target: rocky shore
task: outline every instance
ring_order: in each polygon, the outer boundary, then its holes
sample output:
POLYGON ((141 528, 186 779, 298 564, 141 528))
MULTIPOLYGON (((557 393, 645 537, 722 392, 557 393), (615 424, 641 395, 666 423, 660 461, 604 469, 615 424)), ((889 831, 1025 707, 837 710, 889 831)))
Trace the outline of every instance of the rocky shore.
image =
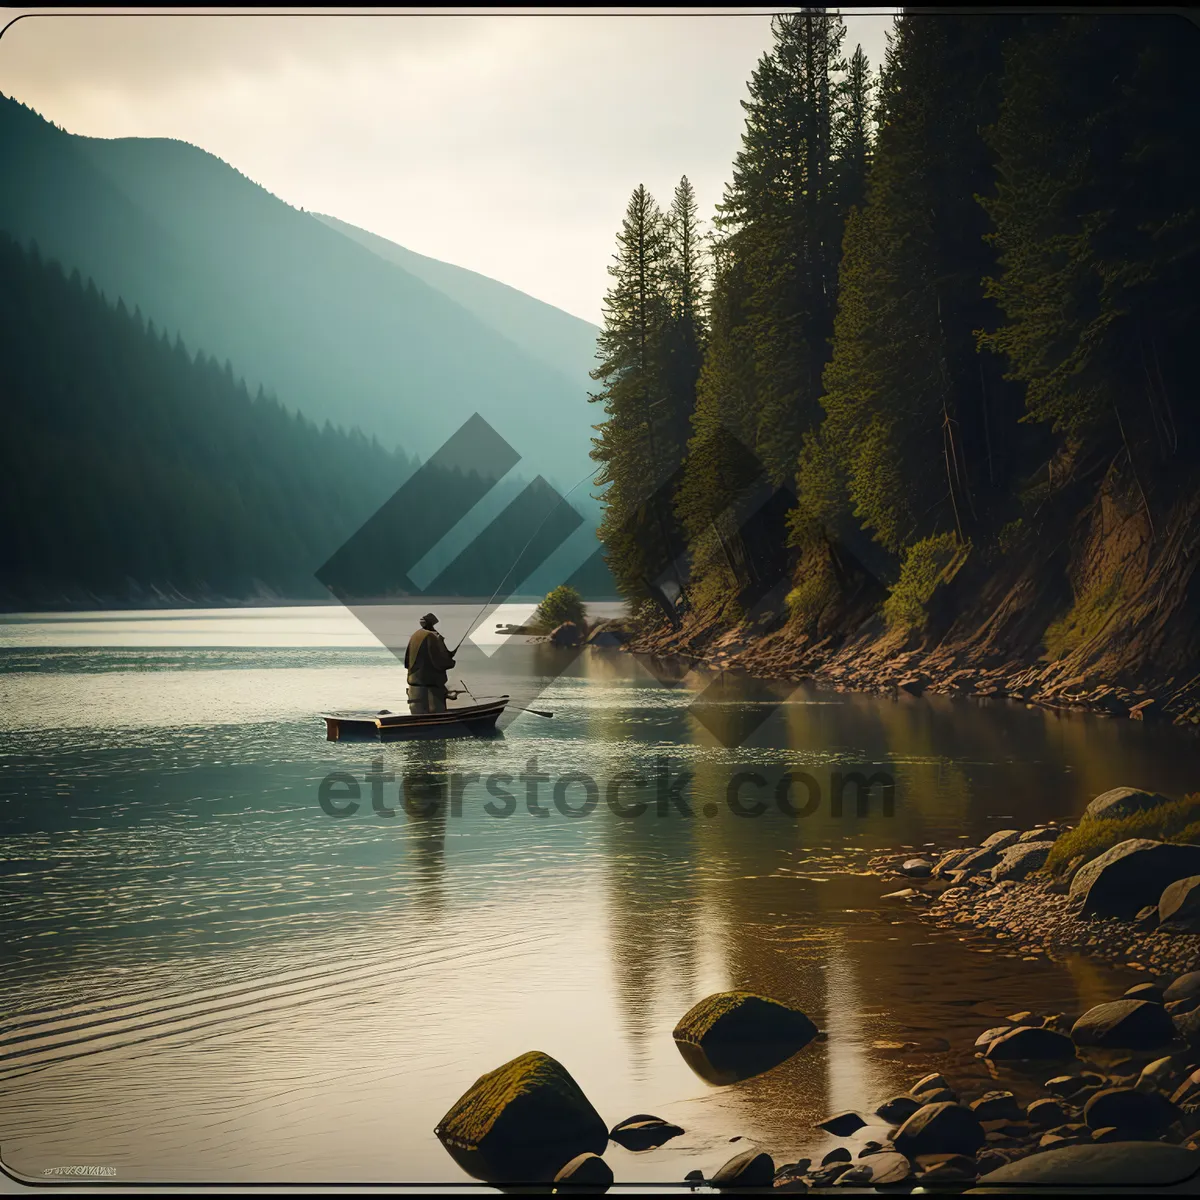
POLYGON ((1053 852, 1057 840, 1075 827, 1054 822, 1029 830, 998 830, 977 847, 957 847, 915 859, 905 855, 879 855, 869 864, 879 875, 906 883, 884 897, 911 905, 939 927, 970 926, 1006 943, 1009 950, 1028 955, 1081 953, 1130 968, 1166 976, 1200 967, 1200 845, 1166 843, 1149 836, 1120 836, 1141 824, 1151 829, 1159 811, 1174 803, 1161 796, 1131 788, 1116 788, 1093 799, 1080 822, 1085 849, 1055 867, 1053 852))
POLYGON ((736 670, 761 678, 798 683, 809 681, 830 689, 916 698, 927 694, 1018 702, 1034 706, 1137 720, 1167 719, 1182 727, 1200 727, 1200 676, 1145 675, 1144 681, 1128 686, 1102 671, 1076 669, 1069 658, 1048 661, 1004 652, 990 641, 973 638, 913 648, 904 637, 874 628, 857 636, 831 635, 819 638, 797 634, 788 624, 768 629, 753 625, 730 628, 722 622, 697 620, 678 631, 664 629, 634 637, 625 648, 633 652, 661 658, 675 658, 708 670, 736 670))
MULTIPOLYGON (((1200 1025, 1189 1025, 1183 1014, 1200 1011, 1200 971, 1174 978, 1166 987, 1138 984, 1122 998, 1077 1014, 1020 1012, 978 1035, 975 1051, 993 1078, 956 1089, 940 1072, 915 1080, 907 1092, 875 1098, 872 1110, 831 1113, 813 1128, 840 1141, 820 1158, 777 1162, 769 1147, 750 1145, 710 1173, 688 1171, 682 1183, 725 1191, 803 1192, 833 1187, 1007 1190, 1010 1185, 1132 1186, 1181 1182, 1200 1170, 1200 1025)), ((564 1066, 534 1050, 480 1077, 446 1115, 435 1131, 455 1160, 480 1180, 562 1193, 607 1191, 615 1177, 604 1156, 610 1141, 637 1154, 663 1145, 686 1131, 652 1114, 638 1113, 608 1128, 564 1066)), ((682 1018, 673 1035, 687 1063, 717 1087, 766 1071, 823 1037, 805 1014, 764 996, 732 991, 707 997, 682 1018)))

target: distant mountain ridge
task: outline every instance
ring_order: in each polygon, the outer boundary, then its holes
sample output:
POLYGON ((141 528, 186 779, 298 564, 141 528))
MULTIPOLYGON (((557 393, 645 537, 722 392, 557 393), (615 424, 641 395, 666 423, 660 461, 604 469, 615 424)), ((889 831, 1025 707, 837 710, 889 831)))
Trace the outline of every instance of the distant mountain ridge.
POLYGON ((94 139, 67 133, 11 99, 0 97, 0 228, 95 281, 104 291, 235 367, 253 389, 259 384, 318 423, 327 419, 426 457, 476 410, 519 452, 525 478, 540 472, 563 491, 588 473, 592 415, 586 398, 594 331, 587 323, 468 270, 426 258, 344 223, 294 209, 216 157, 187 143, 161 139, 94 139))
POLYGON ((586 388, 592 386, 588 372, 594 364, 599 327, 483 274, 420 254, 380 236, 328 215, 313 213, 317 219, 427 283, 450 298, 526 352, 570 378, 578 377, 586 388))

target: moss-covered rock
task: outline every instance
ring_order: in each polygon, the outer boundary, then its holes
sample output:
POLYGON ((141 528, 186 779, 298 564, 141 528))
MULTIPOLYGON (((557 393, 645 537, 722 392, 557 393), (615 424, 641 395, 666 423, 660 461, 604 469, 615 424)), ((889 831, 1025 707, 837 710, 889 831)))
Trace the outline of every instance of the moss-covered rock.
POLYGON ((716 1084, 726 1084, 761 1073, 789 1058, 817 1037, 819 1031, 804 1013, 772 999, 747 992, 734 991, 714 994, 696 1004, 677 1024, 672 1034, 685 1060, 706 1081, 716 1084))
POLYGON ((567 1163, 586 1152, 602 1154, 608 1142, 608 1128, 567 1070, 551 1056, 532 1050, 480 1077, 439 1122, 434 1131, 455 1161, 474 1177, 492 1183, 547 1182, 567 1163))

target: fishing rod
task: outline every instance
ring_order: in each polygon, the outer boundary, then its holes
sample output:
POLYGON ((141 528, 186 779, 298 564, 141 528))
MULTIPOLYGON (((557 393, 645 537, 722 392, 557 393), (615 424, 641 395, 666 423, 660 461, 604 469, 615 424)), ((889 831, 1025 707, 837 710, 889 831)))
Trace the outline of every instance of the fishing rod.
MULTIPOLYGON (((554 714, 548 711, 529 708, 525 708, 508 705, 513 711, 526 712, 546 718, 553 718, 554 714)), ((466 686, 464 681, 460 679, 460 684, 462 688, 471 698, 474 702, 479 703, 479 700, 470 691, 466 686)), ((502 697, 484 697, 484 699, 498 699, 502 697)))
MULTIPOLYGON (((523 556, 547 520, 567 498, 580 486, 592 478, 602 468, 598 467, 582 478, 548 511, 525 544, 492 594, 473 619, 451 653, 455 654, 480 618, 492 603, 523 556)), ((538 710, 518 710, 535 712, 538 710)), ((538 715, 551 715, 539 712, 538 715)))

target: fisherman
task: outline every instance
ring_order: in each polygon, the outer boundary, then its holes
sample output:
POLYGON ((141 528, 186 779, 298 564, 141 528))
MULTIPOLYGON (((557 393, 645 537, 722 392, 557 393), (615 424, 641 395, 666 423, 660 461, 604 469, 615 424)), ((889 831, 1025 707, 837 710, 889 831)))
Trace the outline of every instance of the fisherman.
POLYGON ((417 714, 447 711, 446 698, 457 698, 457 693, 447 691, 448 669, 456 666, 454 657, 440 634, 434 628, 439 618, 430 612, 420 618, 420 627, 411 637, 407 647, 404 662, 407 672, 407 691, 410 713, 417 714))

